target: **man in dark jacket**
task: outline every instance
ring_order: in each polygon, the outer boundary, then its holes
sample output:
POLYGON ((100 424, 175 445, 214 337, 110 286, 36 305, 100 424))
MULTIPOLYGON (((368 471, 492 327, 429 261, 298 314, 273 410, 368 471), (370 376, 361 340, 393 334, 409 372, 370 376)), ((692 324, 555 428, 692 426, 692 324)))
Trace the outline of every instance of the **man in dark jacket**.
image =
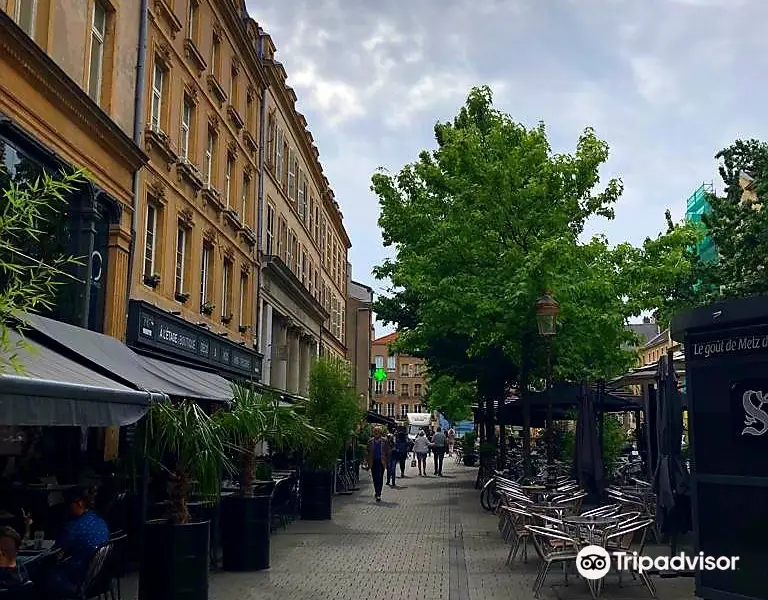
POLYGON ((381 428, 377 426, 373 431, 373 437, 368 444, 365 467, 370 469, 373 481, 376 501, 381 501, 381 493, 384 481, 384 473, 390 461, 390 448, 382 436, 381 428))

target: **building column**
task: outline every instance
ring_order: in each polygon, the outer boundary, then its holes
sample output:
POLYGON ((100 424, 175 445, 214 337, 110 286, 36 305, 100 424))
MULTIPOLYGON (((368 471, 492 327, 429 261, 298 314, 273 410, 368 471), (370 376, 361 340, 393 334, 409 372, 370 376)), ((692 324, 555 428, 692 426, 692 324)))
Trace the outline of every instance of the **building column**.
POLYGON ((125 231, 118 225, 112 225, 109 232, 108 251, 108 257, 104 257, 107 276, 105 295, 104 326, 103 333, 112 337, 125 341, 127 322, 126 288, 130 272, 129 258, 130 233, 125 231))
POLYGON ((300 359, 300 346, 299 333, 295 328, 291 328, 288 334, 289 353, 288 370, 288 384, 287 391, 295 394, 299 392, 300 359))
POLYGON ((273 333, 273 310, 271 305, 261 300, 262 305, 260 313, 260 337, 259 352, 263 354, 262 381, 265 385, 270 385, 271 379, 271 369, 273 361, 272 351, 273 333))
POLYGON ((272 343, 270 353, 272 358, 270 386, 283 390, 287 390, 287 365, 288 361, 287 350, 287 324, 281 319, 273 319, 273 326, 272 343))
POLYGON ((313 358, 314 350, 315 348, 313 338, 309 336, 302 337, 301 350, 301 360, 300 383, 300 394, 304 396, 308 396, 310 374, 313 358))

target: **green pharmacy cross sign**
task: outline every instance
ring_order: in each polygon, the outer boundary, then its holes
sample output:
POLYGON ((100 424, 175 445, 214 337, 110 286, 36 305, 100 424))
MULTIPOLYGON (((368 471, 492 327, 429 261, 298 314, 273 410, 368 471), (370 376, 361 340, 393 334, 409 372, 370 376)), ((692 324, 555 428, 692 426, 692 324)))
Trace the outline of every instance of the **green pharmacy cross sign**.
POLYGON ((380 367, 375 369, 374 374, 374 379, 379 382, 383 382, 387 378, 387 374, 385 369, 380 367))

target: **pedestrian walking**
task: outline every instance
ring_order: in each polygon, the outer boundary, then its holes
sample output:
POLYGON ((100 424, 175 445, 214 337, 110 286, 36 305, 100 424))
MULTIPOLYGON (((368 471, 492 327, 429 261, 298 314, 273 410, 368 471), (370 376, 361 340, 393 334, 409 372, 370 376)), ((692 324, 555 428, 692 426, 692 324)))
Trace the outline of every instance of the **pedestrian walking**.
POLYGON ((447 440, 445 435, 442 431, 441 427, 438 427, 432 439, 432 444, 431 444, 434 456, 434 474, 438 476, 442 476, 443 461, 447 447, 447 440))
POLYGON ((387 462, 387 479, 386 483, 388 486, 395 487, 396 483, 397 456, 395 449, 395 442, 393 433, 387 434, 386 443, 389 450, 389 459, 387 462))
POLYGON ((381 494, 383 486, 384 476, 384 472, 389 462, 390 452, 385 440, 382 437, 381 427, 376 426, 373 431, 373 438, 369 441, 367 449, 365 467, 370 469, 374 487, 375 497, 377 502, 381 501, 381 494))
POLYGON ((401 429, 398 433, 395 442, 395 447, 396 459, 399 465, 401 478, 405 477, 406 462, 409 452, 409 441, 405 430, 401 429))
POLYGON ((427 477, 426 467, 426 463, 429 446, 428 440, 423 430, 418 432, 418 434, 414 441, 413 450, 417 459, 417 464, 419 472, 419 476, 427 477))
POLYGON ((447 433, 448 451, 448 455, 452 457, 454 449, 456 435, 454 430, 451 426, 447 433))

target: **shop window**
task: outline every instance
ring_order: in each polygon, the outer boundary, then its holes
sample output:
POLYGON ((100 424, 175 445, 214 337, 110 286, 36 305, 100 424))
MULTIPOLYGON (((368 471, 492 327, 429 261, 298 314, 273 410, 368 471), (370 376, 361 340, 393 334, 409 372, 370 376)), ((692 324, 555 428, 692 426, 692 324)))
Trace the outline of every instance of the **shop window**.
POLYGON ((297 173, 297 164, 295 151, 289 149, 288 156, 288 195, 291 200, 296 201, 297 185, 296 181, 297 173))
POLYGON ((265 250, 268 257, 274 254, 275 216, 275 209, 272 204, 268 202, 266 206, 266 237, 265 235, 266 246, 265 250))
POLYGON ((38 5, 38 0, 15 0, 13 18, 22 30, 33 39, 35 38, 35 23, 38 5))
POLYGON ((181 301, 185 301, 188 296, 187 289, 188 262, 190 238, 190 232, 185 224, 180 221, 177 228, 176 260, 175 271, 175 295, 177 300, 181 301))
POLYGON ((105 47, 107 31, 107 18, 108 14, 105 8, 98 0, 94 5, 91 26, 88 93, 91 98, 98 103, 100 103, 102 91, 104 74, 104 67, 105 47))
POLYGON ((233 188, 232 181, 234 166, 234 160, 232 156, 228 154, 227 159, 225 175, 225 198, 226 208, 228 209, 232 206, 231 197, 233 193, 233 188))
POLYGON ((201 311, 204 311, 205 307, 210 304, 211 294, 211 276, 213 268, 213 248, 211 244, 207 242, 203 244, 203 247, 201 265, 201 276, 200 299, 201 311))
POLYGON ((197 44, 198 38, 198 26, 199 8, 197 0, 189 0, 187 11, 186 32, 187 38, 191 40, 193 43, 197 44))
POLYGON ((218 79, 220 58, 221 56, 221 44, 220 40, 215 33, 212 38, 211 57, 210 71, 212 75, 218 79))
POLYGON ((145 223, 145 238, 143 275, 145 283, 150 280, 153 280, 158 273, 156 268, 157 258, 159 208, 153 202, 148 202, 145 223))
POLYGON ((248 213, 249 203, 248 203, 250 192, 250 179, 247 174, 244 174, 243 177, 241 196, 240 216, 242 220, 245 225, 249 224, 250 220, 248 219, 249 211, 248 213))
POLYGON ((151 129, 156 132, 163 132, 163 112, 166 86, 167 82, 165 67, 158 61, 156 60, 153 67, 152 88, 152 98, 150 110, 150 119, 151 129))
POLYGON ((241 330, 247 323, 246 314, 247 306, 248 277, 247 273, 241 273, 240 280, 239 294, 238 311, 238 324, 241 330))
POLYGON ((188 161, 190 154, 195 153, 191 149, 193 132, 194 110, 194 105, 190 98, 185 93, 184 97, 182 109, 180 135, 180 158, 184 161, 188 161))
POLYGON ((302 221, 306 221, 306 214, 307 210, 306 203, 306 180, 305 175, 303 171, 299 171, 298 182, 297 200, 298 204, 298 208, 299 216, 302 221))
POLYGON ((217 134, 209 129, 207 140, 204 164, 204 182, 206 186, 214 186, 215 182, 215 168, 214 170, 217 141, 217 134))
POLYGON ((232 312, 232 277, 233 265, 230 260, 224 260, 222 272, 222 284, 221 291, 222 295, 221 312, 222 319, 225 320, 231 318, 232 312))
POLYGON ((282 187, 284 184, 285 158, 284 153, 284 135, 282 130, 278 129, 277 132, 275 145, 276 149, 275 154, 275 175, 282 187))

